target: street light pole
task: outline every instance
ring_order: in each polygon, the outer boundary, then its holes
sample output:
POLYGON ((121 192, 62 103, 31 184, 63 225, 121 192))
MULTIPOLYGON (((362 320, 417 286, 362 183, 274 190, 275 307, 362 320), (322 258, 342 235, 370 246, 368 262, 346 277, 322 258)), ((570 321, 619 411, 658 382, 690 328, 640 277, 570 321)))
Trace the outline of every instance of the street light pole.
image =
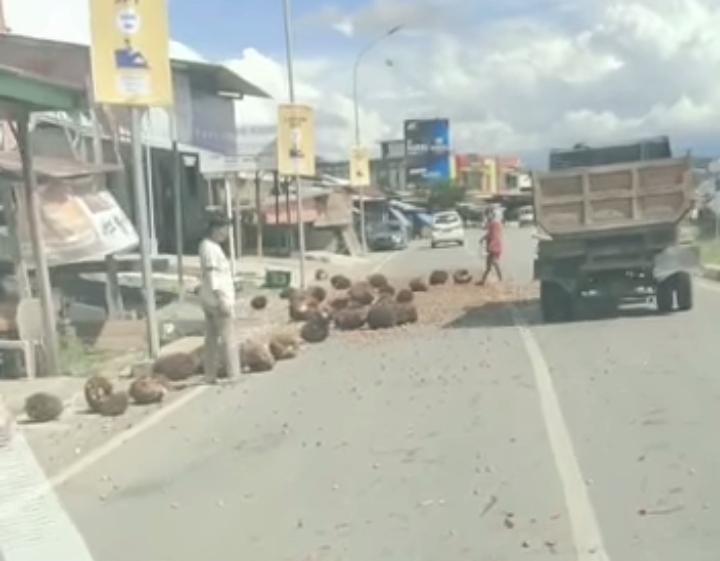
MULTIPOLYGON (((363 57, 379 43, 383 40, 397 33, 403 27, 399 25, 390 29, 383 35, 377 38, 364 47, 357 56, 353 68, 353 93, 354 115, 355 147, 359 147, 361 144, 360 118, 359 109, 358 82, 358 70, 363 57)), ((364 188, 361 188, 360 193, 361 242, 363 251, 366 255, 368 251, 366 229, 365 202, 365 195, 364 188)))
MULTIPOLYGON (((305 264, 305 237, 300 180, 299 174, 297 171, 298 162, 294 160, 295 173, 293 179, 295 186, 296 194, 298 230, 299 262, 300 289, 304 289, 306 285, 305 264)), ((294 74, 293 69, 293 50, 291 9, 290 0, 283 0, 284 22, 288 79, 288 86, 290 103, 295 104, 294 74)), ((288 213, 288 224, 290 224, 290 213, 288 213)))

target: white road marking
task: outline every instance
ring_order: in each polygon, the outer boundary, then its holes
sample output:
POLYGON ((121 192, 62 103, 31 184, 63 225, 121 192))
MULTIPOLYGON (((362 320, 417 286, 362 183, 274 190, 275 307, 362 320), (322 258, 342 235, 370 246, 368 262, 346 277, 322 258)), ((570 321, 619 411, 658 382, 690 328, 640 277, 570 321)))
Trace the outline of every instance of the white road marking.
POLYGON ((50 478, 46 478, 23 494, 16 497, 12 506, 16 509, 21 509, 31 502, 47 494, 52 494, 55 489, 101 460, 135 437, 155 426, 181 408, 204 393, 210 386, 199 386, 189 391, 174 401, 165 406, 154 414, 147 417, 130 428, 116 435, 100 446, 94 449, 74 463, 50 478))
POLYGON ((529 329, 524 326, 517 310, 513 308, 513 318, 527 351, 534 373, 546 429, 557 468, 561 481, 577 554, 576 561, 609 561, 598 522, 581 470, 553 383, 548 367, 538 343, 529 329))
POLYGON ((4 561, 30 561, 43 560, 72 561, 92 561, 92 557, 80 531, 76 527, 52 490, 41 494, 35 494, 35 490, 44 486, 47 479, 22 433, 17 432, 9 443, 0 448, 0 558, 4 561), (18 496, 24 499, 18 504, 18 496))
MULTIPOLYGON (((119 448, 125 443, 155 426, 178 410, 204 393, 209 388, 206 386, 200 386, 183 395, 154 414, 146 418, 129 429, 115 436, 102 445, 94 449, 77 461, 55 475, 47 479, 41 484, 34 486, 30 493, 16 500, 16 507, 22 507, 25 503, 45 494, 50 493, 55 489, 101 460, 119 448)), ((395 252, 383 258, 372 270, 373 273, 377 272, 403 252, 395 252)))
POLYGON ((380 271, 391 261, 395 259, 401 255, 405 252, 413 249, 413 245, 409 245, 405 250, 391 252, 388 256, 383 257, 377 265, 371 269, 370 274, 374 274, 380 271))

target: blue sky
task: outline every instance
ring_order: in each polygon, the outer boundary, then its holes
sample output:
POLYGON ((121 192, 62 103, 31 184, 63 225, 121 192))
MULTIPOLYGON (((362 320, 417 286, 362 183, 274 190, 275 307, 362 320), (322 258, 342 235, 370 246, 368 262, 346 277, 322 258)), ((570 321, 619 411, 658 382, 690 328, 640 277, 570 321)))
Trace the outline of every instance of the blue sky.
MULTIPOLYGON (((170 0, 171 29, 175 38, 192 46, 208 58, 223 59, 237 57, 244 48, 252 47, 276 57, 284 53, 284 43, 282 9, 282 0, 205 0, 201 2, 194 0, 170 0)), ((295 19, 298 23, 295 30, 298 51, 310 54, 326 51, 330 47, 344 49, 352 41, 329 29, 318 34, 317 29, 302 25, 302 21, 326 7, 332 6, 344 11, 354 9, 365 3, 359 0, 339 0, 333 3, 295 0, 292 4, 295 19)))
MULTIPOLYGON (((541 161, 550 147, 571 145, 577 142, 600 143, 648 135, 671 134, 678 148, 713 149, 718 145, 720 110, 720 3, 712 0, 293 0, 298 78, 306 101, 319 109, 326 146, 346 153, 352 134, 352 102, 350 96, 352 58, 365 43, 396 24, 406 24, 403 33, 382 44, 363 63, 360 99, 365 140, 369 145, 398 133, 403 118, 450 117, 456 148, 485 153, 519 153, 541 161), (352 28, 353 34, 337 31, 352 28)), ((284 50, 281 0, 170 0, 172 35, 212 60, 233 60, 236 71, 283 94, 284 50)))
MULTIPOLYGON (((171 29, 175 38, 190 45, 209 58, 223 59, 236 57, 244 48, 251 46, 276 57, 283 53, 284 43, 282 23, 282 0, 170 0, 171 29)), ((513 19, 536 19, 565 25, 581 20, 589 15, 577 7, 577 2, 562 0, 471 0, 461 3, 454 0, 433 0, 437 13, 452 20, 453 11, 458 15, 457 25, 491 25, 497 21, 513 19)), ((295 24, 296 48, 299 53, 311 56, 327 53, 329 49, 339 53, 349 52, 356 48, 362 38, 349 38, 330 28, 329 24, 323 25, 318 21, 333 14, 354 14, 372 9, 382 3, 375 0, 292 0, 292 7, 295 24)), ((411 5, 411 1, 399 1, 395 3, 404 7, 411 5)), ((395 23, 409 23, 399 19, 395 23)), ((398 8, 398 14, 406 11, 398 8)))
MULTIPOLYGON (((316 108, 319 145, 324 156, 339 157, 347 154, 353 141, 352 61, 361 46, 398 23, 406 25, 402 33, 378 45, 363 61, 359 92, 363 144, 376 147, 380 140, 399 136, 404 118, 449 117, 456 150, 487 154, 520 154, 534 161, 546 161, 548 149, 582 143, 595 144, 668 133, 680 151, 690 147, 698 153, 720 152, 720 2, 716 0, 293 0, 296 38, 296 85, 299 100, 316 108)), ((212 61, 223 63, 283 101, 287 96, 281 0, 169 0, 172 37, 212 61)), ((88 41, 87 0, 4 0, 10 27, 20 34, 71 41, 88 41), (53 18, 37 17, 52 12, 53 18)), ((273 125, 278 117, 274 105, 248 99, 239 104, 240 122, 273 125)))

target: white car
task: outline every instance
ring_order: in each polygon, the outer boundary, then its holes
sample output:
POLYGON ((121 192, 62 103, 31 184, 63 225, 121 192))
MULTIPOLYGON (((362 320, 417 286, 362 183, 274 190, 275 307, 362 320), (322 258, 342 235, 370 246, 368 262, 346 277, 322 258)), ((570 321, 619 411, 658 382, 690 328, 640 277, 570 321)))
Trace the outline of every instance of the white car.
POLYGON ((465 232, 462 220, 459 214, 454 211, 448 211, 435 214, 433 220, 431 231, 431 247, 435 248, 442 244, 457 244, 461 246, 465 244, 465 232))
POLYGON ((535 224, 535 217, 534 208, 531 206, 526 206, 519 209, 518 214, 518 222, 520 226, 530 226, 535 224))

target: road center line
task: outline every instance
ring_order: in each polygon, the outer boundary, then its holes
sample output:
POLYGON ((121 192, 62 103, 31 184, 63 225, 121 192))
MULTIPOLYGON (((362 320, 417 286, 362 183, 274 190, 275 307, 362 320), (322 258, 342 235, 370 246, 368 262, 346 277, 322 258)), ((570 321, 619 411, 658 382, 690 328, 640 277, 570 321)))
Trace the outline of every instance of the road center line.
POLYGON ((609 561, 598 522, 581 470, 547 364, 537 341, 529 328, 525 326, 517 309, 512 308, 513 319, 522 339, 532 366, 540 400, 543 417, 558 472, 562 485, 576 550, 576 561, 609 561))

